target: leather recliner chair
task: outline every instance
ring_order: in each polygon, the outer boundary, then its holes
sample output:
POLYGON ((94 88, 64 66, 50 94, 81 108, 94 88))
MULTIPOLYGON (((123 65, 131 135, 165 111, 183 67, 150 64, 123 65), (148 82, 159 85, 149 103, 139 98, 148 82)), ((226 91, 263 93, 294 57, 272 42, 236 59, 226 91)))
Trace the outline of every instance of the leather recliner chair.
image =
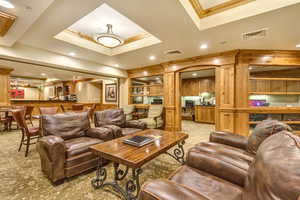
POLYGON ((218 200, 222 199, 227 200, 296 200, 300 194, 300 170, 299 166, 300 160, 300 138, 287 131, 282 131, 277 134, 272 135, 264 140, 259 147, 252 163, 249 168, 249 172, 243 186, 237 184, 233 181, 238 175, 239 166, 229 165, 223 168, 218 165, 214 166, 214 162, 218 159, 223 161, 224 166, 226 166, 228 159, 217 154, 217 158, 210 154, 203 153, 204 157, 199 156, 199 152, 195 152, 192 148, 188 153, 187 158, 187 163, 170 176, 168 180, 157 180, 148 182, 143 185, 139 194, 139 200, 218 200), (213 171, 223 171, 224 178, 221 178, 210 172, 213 171), (203 157, 212 158, 204 161, 211 163, 208 165, 199 165, 203 157))
POLYGON ((94 115, 95 123, 95 127, 102 127, 106 125, 113 125, 117 126, 121 128, 122 134, 124 136, 138 132, 143 130, 147 127, 146 123, 136 120, 126 121, 126 117, 124 113, 123 109, 111 109, 109 110, 99 111, 95 112, 95 117, 94 115))
POLYGON ((90 151, 89 147, 93 145, 117 138, 122 136, 120 128, 113 126, 106 126, 99 128, 91 128, 89 120, 88 112, 83 112, 81 113, 73 113, 49 115, 42 115, 41 118, 42 128, 44 137, 40 138, 37 144, 37 150, 40 156, 42 170, 53 183, 55 183, 67 177, 71 177, 79 174, 85 171, 97 167, 97 157, 90 151))

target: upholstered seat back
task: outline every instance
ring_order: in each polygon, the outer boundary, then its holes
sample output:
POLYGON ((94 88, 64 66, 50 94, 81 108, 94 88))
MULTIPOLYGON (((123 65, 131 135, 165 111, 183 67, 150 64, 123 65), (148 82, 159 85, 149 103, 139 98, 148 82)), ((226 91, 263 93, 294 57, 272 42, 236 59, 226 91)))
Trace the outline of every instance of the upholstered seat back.
POLYGON ((148 118, 152 118, 157 117, 161 115, 163 111, 163 106, 161 105, 150 105, 149 108, 148 114, 148 118))
POLYGON ((96 127, 100 127, 106 125, 113 125, 124 128, 126 120, 125 117, 123 109, 111 109, 109 110, 99 111, 95 112, 95 125, 96 127))
POLYGON ((133 105, 125 105, 127 106, 123 106, 122 108, 124 112, 124 113, 126 116, 126 120, 129 121, 127 120, 132 120, 133 118, 132 113, 134 112, 135 106, 133 105))
POLYGON ((250 167, 248 176, 246 180, 245 189, 243 200, 295 200, 299 197, 300 193, 300 138, 287 131, 283 131, 267 138, 260 146, 256 155, 256 159, 250 167))
POLYGON ((41 117, 42 123, 43 133, 45 136, 50 135, 54 135, 62 137, 65 140, 80 137, 85 136, 85 132, 90 128, 90 124, 88 114, 88 112, 84 112, 80 113, 69 113, 50 115, 42 115, 42 119, 41 117))
POLYGON ((290 132, 292 131, 291 127, 284 123, 276 120, 264 120, 264 121, 258 124, 253 131, 248 140, 247 150, 249 153, 256 154, 257 150, 262 142, 267 138, 272 135, 285 130, 290 132))

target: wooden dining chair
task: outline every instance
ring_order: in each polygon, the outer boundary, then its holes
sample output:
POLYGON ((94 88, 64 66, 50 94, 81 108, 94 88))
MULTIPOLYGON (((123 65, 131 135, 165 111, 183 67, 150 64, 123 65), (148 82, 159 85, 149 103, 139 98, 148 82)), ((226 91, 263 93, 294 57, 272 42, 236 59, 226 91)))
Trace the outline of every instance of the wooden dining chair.
POLYGON ((66 111, 66 110, 64 106, 62 105, 60 105, 61 110, 64 114, 66 111))
POLYGON ((43 115, 53 115, 58 113, 58 107, 39 107, 40 114, 43 115))
POLYGON ((82 104, 73 104, 72 107, 72 111, 83 111, 84 109, 84 105, 82 104))
POLYGON ((0 124, 2 125, 3 123, 4 127, 3 131, 10 131, 10 128, 11 118, 6 116, 2 116, 0 113, 0 124))
POLYGON ((92 123, 94 120, 94 113, 96 109, 96 106, 98 105, 94 104, 93 103, 92 107, 88 107, 87 109, 84 109, 84 111, 88 111, 89 113, 89 117, 92 123))
POLYGON ((33 126, 32 118, 32 114, 34 107, 35 106, 26 106, 25 113, 25 120, 29 120, 32 126, 33 126))
MULTIPOLYGON (((12 130, 12 126, 15 121, 12 115, 12 113, 9 113, 8 117, 10 118, 9 129, 12 130)), ((14 110, 17 109, 21 109, 25 111, 26 110, 26 106, 20 105, 14 105, 10 108, 14 110)), ((16 122, 16 128, 18 131, 19 127, 18 124, 16 122)))
POLYGON ((20 151, 22 147, 23 144, 26 145, 25 157, 27 157, 29 149, 29 146, 36 143, 37 142, 32 143, 30 142, 34 139, 38 139, 40 136, 40 128, 38 127, 30 127, 30 129, 27 125, 25 118, 26 111, 23 109, 15 109, 11 111, 14 119, 18 125, 22 132, 22 136, 18 151, 20 151))

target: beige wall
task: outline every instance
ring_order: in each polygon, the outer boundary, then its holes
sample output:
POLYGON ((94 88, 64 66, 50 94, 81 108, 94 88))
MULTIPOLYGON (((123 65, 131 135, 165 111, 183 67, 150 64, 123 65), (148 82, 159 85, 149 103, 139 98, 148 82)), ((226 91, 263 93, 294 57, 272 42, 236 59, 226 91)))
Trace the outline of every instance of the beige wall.
POLYGON ((40 90, 37 88, 28 88, 18 87, 18 89, 23 89, 24 91, 24 99, 29 100, 39 100, 41 93, 40 95, 40 90))
POLYGON ((120 107, 127 105, 128 105, 128 94, 129 96, 128 87, 129 79, 120 79, 120 99, 119 97, 120 101, 120 107))
POLYGON ((100 103, 101 101, 102 88, 102 84, 98 82, 78 82, 76 85, 75 89, 75 93, 77 96, 78 103, 100 103))

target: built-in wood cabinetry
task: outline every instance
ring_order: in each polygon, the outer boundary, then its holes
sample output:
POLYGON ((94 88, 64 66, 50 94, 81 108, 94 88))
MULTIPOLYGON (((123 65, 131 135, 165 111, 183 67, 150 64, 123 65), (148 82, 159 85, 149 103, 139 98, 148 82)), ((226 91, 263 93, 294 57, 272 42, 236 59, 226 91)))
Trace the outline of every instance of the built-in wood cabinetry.
POLYGON ((210 92, 214 93, 215 91, 215 77, 210 77, 208 78, 201 78, 187 79, 183 79, 182 82, 182 90, 181 95, 184 96, 199 96, 200 93, 206 92, 210 92))
POLYGON ((198 122, 214 124, 215 122, 215 107, 213 106, 195 106, 195 121, 198 122))
MULTIPOLYGON (((158 65, 146 67, 139 69, 129 70, 129 76, 135 77, 150 71, 152 68, 153 74, 158 73, 159 69, 163 69, 164 79, 164 95, 166 115, 166 130, 181 130, 181 96, 197 96, 201 90, 197 81, 193 80, 187 81, 181 81, 180 73, 188 71, 193 71, 211 68, 215 68, 215 95, 216 99, 215 120, 216 130, 233 132, 239 134, 247 136, 251 130, 250 124, 257 123, 250 121, 251 114, 270 114, 274 113, 283 114, 300 113, 300 106, 286 107, 254 107, 249 104, 249 97, 252 95, 284 95, 288 97, 300 94, 300 69, 298 73, 292 72, 291 68, 300 66, 300 51, 284 51, 262 50, 237 50, 220 53, 163 63, 158 65), (256 76, 251 75, 252 66, 260 66, 279 67, 288 67, 286 71, 277 76, 272 72, 258 72, 256 76)), ((296 123, 297 121, 287 123, 296 123)))

